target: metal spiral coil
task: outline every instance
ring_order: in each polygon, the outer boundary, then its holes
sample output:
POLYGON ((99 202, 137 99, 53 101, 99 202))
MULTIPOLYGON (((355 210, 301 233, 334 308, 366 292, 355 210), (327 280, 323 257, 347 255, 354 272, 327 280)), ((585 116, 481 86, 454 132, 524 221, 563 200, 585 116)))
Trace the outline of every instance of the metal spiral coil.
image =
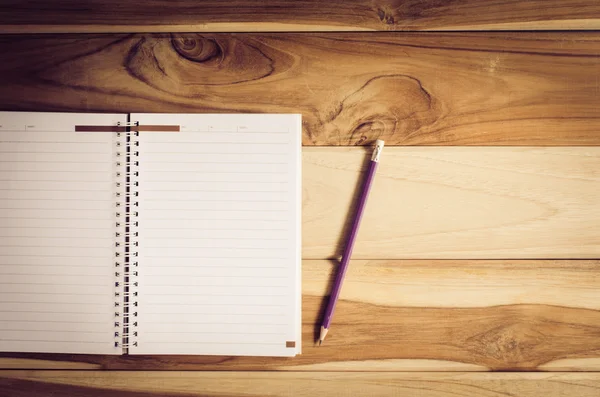
POLYGON ((117 125, 127 126, 127 132, 119 132, 115 134, 115 213, 115 302, 114 306, 115 347, 121 348, 123 354, 128 354, 130 348, 138 345, 137 336, 137 321, 132 320, 137 316, 139 273, 137 268, 138 244, 138 222, 139 213, 136 209, 139 205, 138 196, 139 178, 139 153, 136 149, 139 145, 139 132, 130 130, 140 124, 136 122, 117 125))

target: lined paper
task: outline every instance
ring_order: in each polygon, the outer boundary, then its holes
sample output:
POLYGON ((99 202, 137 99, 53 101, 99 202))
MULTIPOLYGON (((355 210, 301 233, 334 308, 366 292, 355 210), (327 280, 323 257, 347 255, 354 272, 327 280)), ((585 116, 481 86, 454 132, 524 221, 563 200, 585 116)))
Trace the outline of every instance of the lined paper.
POLYGON ((138 335, 129 353, 136 354, 198 354, 292 356, 300 352, 300 167, 301 115, 201 115, 133 114, 130 119, 151 125, 181 125, 181 132, 141 132, 139 139, 139 260, 138 335), (296 348, 285 347, 288 341, 295 342, 296 348))
POLYGON ((74 125, 107 125, 126 121, 126 115, 0 112, 0 351, 74 353, 120 354, 122 349, 114 346, 114 229, 115 203, 113 177, 114 136, 110 133, 74 133, 74 125))

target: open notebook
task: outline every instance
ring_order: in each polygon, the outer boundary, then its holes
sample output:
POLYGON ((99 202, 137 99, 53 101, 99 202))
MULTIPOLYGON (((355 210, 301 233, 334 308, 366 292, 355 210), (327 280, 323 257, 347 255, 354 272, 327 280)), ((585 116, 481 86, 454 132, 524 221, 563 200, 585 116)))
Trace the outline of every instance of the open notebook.
POLYGON ((192 354, 290 356, 300 353, 301 343, 300 225, 301 115, 181 114, 89 114, 0 112, 0 351, 111 354, 192 354))

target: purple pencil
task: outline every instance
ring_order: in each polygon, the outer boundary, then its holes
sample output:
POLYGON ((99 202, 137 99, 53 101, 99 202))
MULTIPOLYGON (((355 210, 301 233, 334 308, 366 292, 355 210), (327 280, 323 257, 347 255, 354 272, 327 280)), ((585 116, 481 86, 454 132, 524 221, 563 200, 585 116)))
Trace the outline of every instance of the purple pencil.
POLYGON ((359 200, 355 216, 346 245, 344 250, 339 268, 328 303, 323 320, 320 332, 319 345, 321 345, 328 333, 335 308, 349 264, 354 245, 358 232, 359 227, 366 203, 378 164, 381 153, 384 146, 384 141, 377 139, 369 166, 363 188, 359 200))

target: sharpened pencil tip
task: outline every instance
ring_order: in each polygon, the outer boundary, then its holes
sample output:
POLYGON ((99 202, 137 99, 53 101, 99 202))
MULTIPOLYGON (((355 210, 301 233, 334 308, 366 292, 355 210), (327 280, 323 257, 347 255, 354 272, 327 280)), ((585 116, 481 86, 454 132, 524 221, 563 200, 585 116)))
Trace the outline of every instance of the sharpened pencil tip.
POLYGON ((319 337, 319 347, 322 344, 327 334, 328 330, 327 328, 321 327, 321 331, 319 337))

